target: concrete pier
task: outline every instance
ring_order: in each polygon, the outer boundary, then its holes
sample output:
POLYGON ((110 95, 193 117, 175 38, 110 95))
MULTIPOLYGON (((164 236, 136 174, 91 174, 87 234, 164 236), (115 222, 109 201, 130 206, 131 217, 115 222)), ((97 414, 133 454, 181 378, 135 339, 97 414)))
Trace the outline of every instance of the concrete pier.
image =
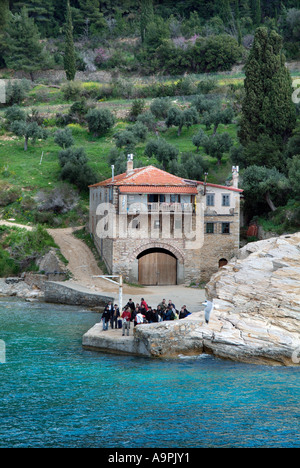
POLYGON ((131 355, 145 356, 149 357, 151 355, 143 342, 135 337, 135 330, 132 323, 129 336, 122 336, 122 329, 109 329, 104 332, 102 322, 95 325, 83 336, 82 344, 85 349, 90 349, 95 351, 131 355))

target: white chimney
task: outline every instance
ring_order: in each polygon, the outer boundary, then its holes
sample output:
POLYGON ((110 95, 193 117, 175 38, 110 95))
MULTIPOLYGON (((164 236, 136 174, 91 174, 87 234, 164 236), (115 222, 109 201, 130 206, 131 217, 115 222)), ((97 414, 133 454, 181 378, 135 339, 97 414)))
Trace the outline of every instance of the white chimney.
POLYGON ((232 181, 233 187, 238 188, 239 182, 239 166, 233 166, 232 169, 232 181))
POLYGON ((114 182, 114 172, 115 166, 113 165, 111 165, 112 173, 112 182, 114 182))
POLYGON ((129 174, 133 172, 133 154, 128 154, 127 159, 127 174, 129 174))

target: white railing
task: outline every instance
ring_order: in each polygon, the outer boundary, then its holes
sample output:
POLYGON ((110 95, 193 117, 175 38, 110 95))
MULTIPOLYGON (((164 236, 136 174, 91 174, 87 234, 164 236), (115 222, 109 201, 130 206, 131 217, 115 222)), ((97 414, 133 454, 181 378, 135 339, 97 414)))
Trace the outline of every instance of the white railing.
POLYGON ((162 202, 163 203, 156 202, 153 203, 149 203, 145 204, 141 203, 134 203, 126 207, 128 208, 121 208, 121 213, 133 214, 144 213, 179 213, 184 212, 193 213, 193 203, 172 203, 162 202))

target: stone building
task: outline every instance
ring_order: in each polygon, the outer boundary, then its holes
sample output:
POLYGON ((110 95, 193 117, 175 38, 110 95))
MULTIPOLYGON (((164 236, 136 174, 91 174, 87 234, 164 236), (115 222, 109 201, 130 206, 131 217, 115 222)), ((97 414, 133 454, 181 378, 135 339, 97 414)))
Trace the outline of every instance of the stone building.
POLYGON ((127 281, 147 285, 168 285, 197 283, 209 280, 212 274, 231 259, 239 248, 240 216, 240 199, 242 190, 238 188, 238 168, 233 168, 233 186, 224 186, 184 179, 175 176, 152 166, 133 169, 133 156, 128 157, 127 172, 90 186, 90 213, 89 228, 100 255, 105 263, 110 274, 122 274, 127 281))

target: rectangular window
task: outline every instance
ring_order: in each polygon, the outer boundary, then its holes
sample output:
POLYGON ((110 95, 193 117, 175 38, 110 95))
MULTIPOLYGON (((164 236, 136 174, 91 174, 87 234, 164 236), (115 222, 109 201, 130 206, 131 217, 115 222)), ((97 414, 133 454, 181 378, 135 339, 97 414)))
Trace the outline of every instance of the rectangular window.
POLYGON ((230 195, 228 194, 223 194, 222 197, 222 206, 230 206, 230 195))
POLYGON ((213 234, 214 232, 214 223, 206 223, 206 233, 209 234, 213 234))
POLYGON ((215 204, 215 194, 213 193, 211 193, 206 195, 206 202, 207 206, 214 206, 215 204))
POLYGON ((230 234, 230 223, 228 222, 223 222, 222 225, 222 234, 230 234))

